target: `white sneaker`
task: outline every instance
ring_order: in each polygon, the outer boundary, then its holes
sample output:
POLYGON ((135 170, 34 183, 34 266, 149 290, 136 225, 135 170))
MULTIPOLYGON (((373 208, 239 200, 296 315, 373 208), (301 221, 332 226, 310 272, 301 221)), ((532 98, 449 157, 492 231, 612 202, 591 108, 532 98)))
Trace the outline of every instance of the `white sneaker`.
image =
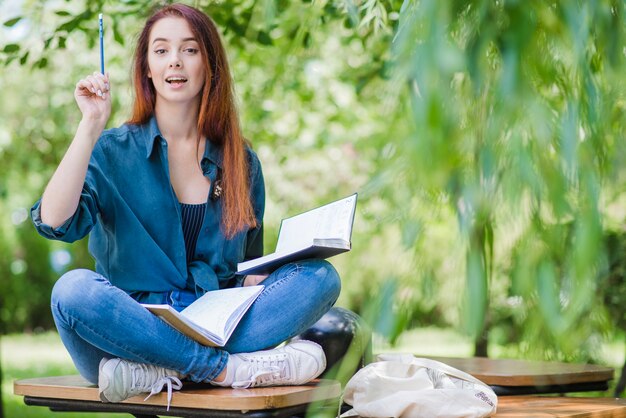
POLYGON ((286 385, 298 385, 306 383, 320 375, 326 368, 326 359, 323 349, 316 343, 304 340, 298 340, 276 349, 248 353, 232 354, 227 367, 233 367, 234 370, 226 372, 234 378, 230 385, 234 388, 241 388, 286 385))
POLYGON ((167 384, 168 394, 168 411, 172 396, 172 388, 177 390, 182 389, 181 374, 175 371, 152 365, 133 362, 117 358, 111 359, 103 358, 99 365, 99 375, 98 382, 100 399, 104 402, 120 402, 130 397, 138 395, 142 393, 150 392, 146 399, 153 395, 159 393, 167 384))

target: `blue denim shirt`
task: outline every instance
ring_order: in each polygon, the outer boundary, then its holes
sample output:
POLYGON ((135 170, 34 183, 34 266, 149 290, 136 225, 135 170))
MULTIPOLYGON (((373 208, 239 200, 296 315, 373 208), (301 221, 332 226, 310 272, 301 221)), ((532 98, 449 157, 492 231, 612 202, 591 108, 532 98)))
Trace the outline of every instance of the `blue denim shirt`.
MULTIPOLYGON (((93 150, 79 205, 74 215, 57 229, 42 223, 40 213, 41 199, 31 208, 31 217, 38 232, 46 238, 72 242, 89 234, 89 250, 96 262, 96 271, 106 277, 114 285, 130 293, 143 292, 168 292, 172 290, 191 288, 199 295, 207 291, 240 285, 243 278, 235 275, 237 262, 261 256, 263 252, 263 233, 262 224, 265 200, 264 182, 259 160, 251 149, 247 148, 253 208, 259 227, 238 233, 231 239, 227 239, 220 228, 222 215, 222 199, 208 199, 206 213, 192 262, 187 264, 179 203, 170 182, 167 155, 167 143, 161 135, 154 117, 144 125, 127 125, 104 131, 93 150)), ((201 167, 205 176, 211 180, 211 196, 222 158, 222 148, 207 140, 201 167)))

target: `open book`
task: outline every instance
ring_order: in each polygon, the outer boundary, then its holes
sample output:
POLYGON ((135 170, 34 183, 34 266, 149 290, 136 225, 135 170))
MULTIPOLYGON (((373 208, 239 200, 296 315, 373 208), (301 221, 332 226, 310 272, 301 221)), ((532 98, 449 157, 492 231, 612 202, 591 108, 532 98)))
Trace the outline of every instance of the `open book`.
POLYGON ((351 237, 357 198, 357 193, 345 198, 292 217, 282 220, 275 252, 259 258, 239 263, 237 274, 268 274, 285 263, 310 258, 326 258, 351 250, 351 237))
POLYGON ((141 304, 147 309, 161 318, 182 333, 202 344, 208 346, 224 346, 228 340, 243 316, 263 289, 263 284, 258 286, 238 287, 212 291, 206 293, 180 312, 166 304, 141 304))

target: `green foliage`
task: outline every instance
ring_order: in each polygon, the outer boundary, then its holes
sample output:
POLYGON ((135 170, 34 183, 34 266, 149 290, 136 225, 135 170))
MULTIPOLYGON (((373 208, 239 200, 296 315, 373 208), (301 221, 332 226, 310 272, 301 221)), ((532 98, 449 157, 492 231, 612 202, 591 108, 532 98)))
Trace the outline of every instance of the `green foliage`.
POLYGON ((624 148, 617 139, 623 136, 625 91, 623 81, 624 53, 615 47, 615 36, 624 41, 624 3, 615 1, 580 2, 502 1, 441 2, 425 0, 405 3, 393 47, 400 77, 410 86, 406 94, 417 129, 402 140, 396 163, 404 163, 406 175, 414 186, 445 195, 455 210, 462 235, 466 239, 467 330, 477 338, 482 332, 486 317, 487 299, 495 301, 487 286, 497 280, 509 280, 497 270, 507 271, 513 279, 506 293, 520 297, 525 315, 519 327, 529 331, 531 322, 544 341, 571 355, 605 320, 594 316, 596 279, 603 262, 603 191, 621 187, 618 163, 624 159, 624 148), (493 261, 494 246, 509 241, 512 250, 493 261), (519 239, 507 236, 514 224, 521 225, 519 239), (554 233, 566 229, 571 233, 555 241, 554 233), (580 327, 582 319, 592 322, 580 327))
POLYGON ((623 231, 608 231, 606 240, 607 256, 606 269, 602 273, 597 284, 598 288, 608 290, 602 293, 607 310, 612 322, 620 329, 626 329, 626 311, 623 307, 626 296, 626 264, 626 235, 623 231))
MULTIPOLYGON (((425 324, 460 324, 478 344, 490 335, 516 345, 519 352, 562 358, 591 358, 595 342, 613 328, 598 291, 610 294, 620 280, 600 286, 597 278, 606 272, 605 238, 607 227, 624 226, 624 136, 626 96, 624 81, 625 6, 620 0, 572 1, 443 1, 430 0, 220 1, 198 0, 190 3, 210 14, 222 30, 231 61, 244 129, 263 162, 267 188, 266 245, 273 248, 280 218, 340 196, 359 191, 359 204, 351 254, 333 259, 345 282, 340 304, 366 314, 375 295, 392 294, 378 309, 385 311, 376 327, 393 342, 405 328, 425 324)), ((107 68, 111 73, 114 103, 110 126, 121 124, 130 111, 128 69, 136 32, 155 4, 148 0, 28 3, 3 19, 0 35, 1 97, 5 107, 0 115, 0 162, 5 173, 0 179, 0 228, 6 238, 0 245, 0 273, 8 279, 0 282, 0 316, 15 329, 47 325, 33 320, 57 273, 51 273, 47 252, 61 247, 28 234, 27 222, 9 216, 27 209, 38 196, 70 141, 79 116, 71 96, 74 82, 97 67, 97 13, 104 12, 107 68), (14 314, 7 301, 14 295, 19 299, 35 287, 42 294, 33 301, 33 311, 14 314)), ((83 243, 72 247, 73 265, 90 265, 83 243)))

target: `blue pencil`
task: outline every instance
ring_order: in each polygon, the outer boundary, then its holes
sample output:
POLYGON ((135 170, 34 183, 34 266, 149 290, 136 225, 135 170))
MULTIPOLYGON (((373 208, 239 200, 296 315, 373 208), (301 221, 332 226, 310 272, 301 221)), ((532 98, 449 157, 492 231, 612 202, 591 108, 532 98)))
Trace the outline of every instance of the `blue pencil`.
POLYGON ((104 64, 104 56, 103 25, 103 15, 101 12, 99 15, 99 30, 100 52, 100 66, 101 72, 104 76, 105 73, 104 64))

